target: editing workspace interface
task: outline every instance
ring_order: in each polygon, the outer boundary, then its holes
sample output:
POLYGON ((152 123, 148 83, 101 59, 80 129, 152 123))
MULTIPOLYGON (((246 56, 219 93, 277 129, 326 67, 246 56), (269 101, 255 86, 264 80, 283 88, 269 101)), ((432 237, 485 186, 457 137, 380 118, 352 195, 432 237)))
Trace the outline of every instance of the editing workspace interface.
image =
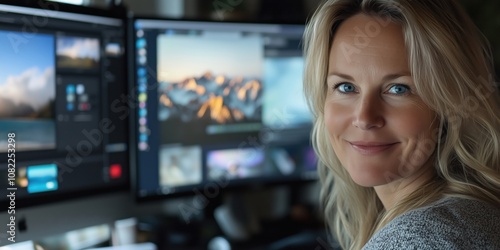
MULTIPOLYGON (((128 136, 127 120, 111 110, 111 103, 120 99, 126 89, 125 23, 123 18, 113 14, 75 13, 54 8, 54 3, 39 2, 36 7, 0 4, 0 51, 2 56, 0 60, 0 155, 0 170, 2 189, 15 188, 16 205, 23 207, 72 197, 115 189, 126 189, 129 181, 128 150, 127 144, 128 136)), ((2 210, 7 209, 8 197, 1 195, 2 210)))
POLYGON ((309 136, 311 125, 311 117, 302 93, 302 71, 303 63, 301 42, 304 26, 296 24, 278 24, 211 22, 147 19, 136 18, 132 22, 131 34, 134 40, 131 50, 134 66, 132 88, 137 100, 133 129, 135 133, 132 147, 135 154, 136 174, 134 191, 139 199, 145 199, 192 192, 194 187, 203 187, 210 183, 223 183, 231 186, 288 181, 312 180, 316 178, 314 153, 309 145, 309 136))

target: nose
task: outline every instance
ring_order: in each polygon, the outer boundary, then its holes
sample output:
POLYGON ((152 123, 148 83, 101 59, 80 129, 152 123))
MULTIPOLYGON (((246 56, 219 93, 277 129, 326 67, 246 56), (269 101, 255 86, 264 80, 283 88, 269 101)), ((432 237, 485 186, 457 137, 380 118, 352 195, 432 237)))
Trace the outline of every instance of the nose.
POLYGON ((372 129, 381 128, 385 125, 385 120, 383 115, 384 109, 382 102, 379 96, 375 95, 368 95, 361 96, 356 104, 352 125, 360 129, 364 130, 368 130, 372 129))

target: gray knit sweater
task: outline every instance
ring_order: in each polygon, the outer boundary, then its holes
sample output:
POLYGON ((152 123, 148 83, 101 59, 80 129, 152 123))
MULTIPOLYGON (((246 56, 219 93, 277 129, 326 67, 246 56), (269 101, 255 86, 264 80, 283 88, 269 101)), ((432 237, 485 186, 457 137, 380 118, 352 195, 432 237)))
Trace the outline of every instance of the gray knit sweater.
POLYGON ((500 249, 500 207, 496 207, 490 204, 480 201, 457 198, 445 198, 432 205, 407 212, 397 217, 376 233, 363 248, 363 250, 384 249, 467 249, 479 249, 483 250, 494 249, 500 249))

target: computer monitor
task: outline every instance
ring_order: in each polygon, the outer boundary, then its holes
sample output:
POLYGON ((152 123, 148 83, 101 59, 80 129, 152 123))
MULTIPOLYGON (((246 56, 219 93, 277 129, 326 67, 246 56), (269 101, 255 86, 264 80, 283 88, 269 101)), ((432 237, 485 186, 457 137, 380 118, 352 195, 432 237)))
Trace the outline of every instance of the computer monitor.
POLYGON ((131 59, 135 65, 130 76, 135 107, 133 127, 134 135, 131 144, 133 156, 134 190, 139 201, 181 194, 195 194, 193 190, 218 182, 220 187, 234 187, 316 179, 314 154, 309 144, 311 117, 302 93, 302 73, 303 63, 301 42, 304 29, 304 24, 243 23, 155 19, 141 17, 132 19, 129 33, 134 41, 130 50, 131 59))
MULTIPOLYGON (((23 217, 29 226, 41 214, 31 217, 29 211, 35 212, 40 205, 50 203, 51 213, 44 209, 46 217, 66 221, 67 225, 77 225, 81 210, 74 210, 70 218, 57 218, 68 212, 60 212, 55 204, 73 198, 107 193, 118 190, 127 190, 129 186, 128 135, 128 118, 113 110, 113 103, 119 103, 126 94, 127 85, 125 48, 126 44, 125 11, 116 9, 106 11, 42 1, 23 2, 19 1, 4 1, 0 6, 0 87, 0 173, 1 181, 0 210, 2 219, 16 216, 16 221, 23 217)), ((96 219, 99 210, 108 208, 94 204, 96 219)), ((50 225, 46 225, 48 233, 55 229, 50 225)), ((4 225, 10 223, 5 219, 0 222, 4 225)), ((86 218, 90 223, 94 219, 86 218)))

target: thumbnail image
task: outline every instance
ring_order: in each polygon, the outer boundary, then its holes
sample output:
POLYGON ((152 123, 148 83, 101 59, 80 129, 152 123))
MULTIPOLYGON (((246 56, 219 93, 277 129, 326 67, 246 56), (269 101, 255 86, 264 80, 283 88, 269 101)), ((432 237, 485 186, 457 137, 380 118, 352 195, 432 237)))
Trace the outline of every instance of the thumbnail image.
POLYGON ((124 51, 123 46, 119 43, 107 43, 105 47, 105 51, 106 55, 113 56, 118 56, 122 55, 124 51))
POLYGON ((53 191, 58 189, 58 183, 57 179, 58 173, 57 174, 58 167, 54 164, 49 164, 45 165, 29 166, 28 165, 27 170, 28 188, 27 186, 28 193, 37 193, 42 192, 53 191))
POLYGON ((289 175, 293 173, 296 169, 296 165, 295 162, 290 155, 285 149, 277 148, 276 148, 271 151, 272 158, 279 171, 282 175, 289 175))
POLYGON ((306 171, 315 171, 317 170, 317 166, 318 160, 316 155, 312 147, 313 146, 309 146, 305 148, 303 153, 304 155, 304 167, 306 171))
POLYGON ((266 58, 264 65, 264 78, 263 82, 265 90, 263 105, 263 122, 267 127, 278 128, 291 128, 306 124, 311 124, 312 116, 308 108, 303 92, 303 57, 291 57, 289 58, 266 58))
POLYGON ((241 37, 235 34, 216 36, 162 35, 158 36, 158 72, 159 110, 158 116, 160 121, 175 120, 181 123, 187 123, 202 120, 206 123, 217 124, 225 124, 257 121, 261 121, 262 103, 262 86, 263 42, 261 37, 241 37))
POLYGON ((209 152, 207 157, 208 177, 213 180, 229 178, 230 179, 238 179, 256 177, 266 174, 264 167, 265 163, 265 152, 256 148, 243 148, 239 149, 232 149, 218 150, 209 152))
POLYGON ((98 38, 81 37, 61 36, 57 36, 57 66, 60 68, 85 69, 98 69, 99 65, 100 57, 100 47, 98 38))
POLYGON ((20 151, 54 149, 56 144, 55 119, 55 59, 54 36, 45 34, 33 34, 22 44, 12 42, 15 37, 22 37, 23 33, 17 32, 0 30, 0 50, 3 60, 0 60, 0 102, 0 152, 7 152, 7 133, 16 133, 16 151, 20 151))
POLYGON ((200 183, 202 180, 202 157, 201 148, 196 146, 185 147, 175 146, 162 146, 159 153, 159 182, 161 186, 180 186, 200 183))
POLYGON ((23 166, 16 166, 17 170, 17 175, 16 182, 17 186, 23 188, 27 188, 28 184, 27 173, 27 167, 23 166))

